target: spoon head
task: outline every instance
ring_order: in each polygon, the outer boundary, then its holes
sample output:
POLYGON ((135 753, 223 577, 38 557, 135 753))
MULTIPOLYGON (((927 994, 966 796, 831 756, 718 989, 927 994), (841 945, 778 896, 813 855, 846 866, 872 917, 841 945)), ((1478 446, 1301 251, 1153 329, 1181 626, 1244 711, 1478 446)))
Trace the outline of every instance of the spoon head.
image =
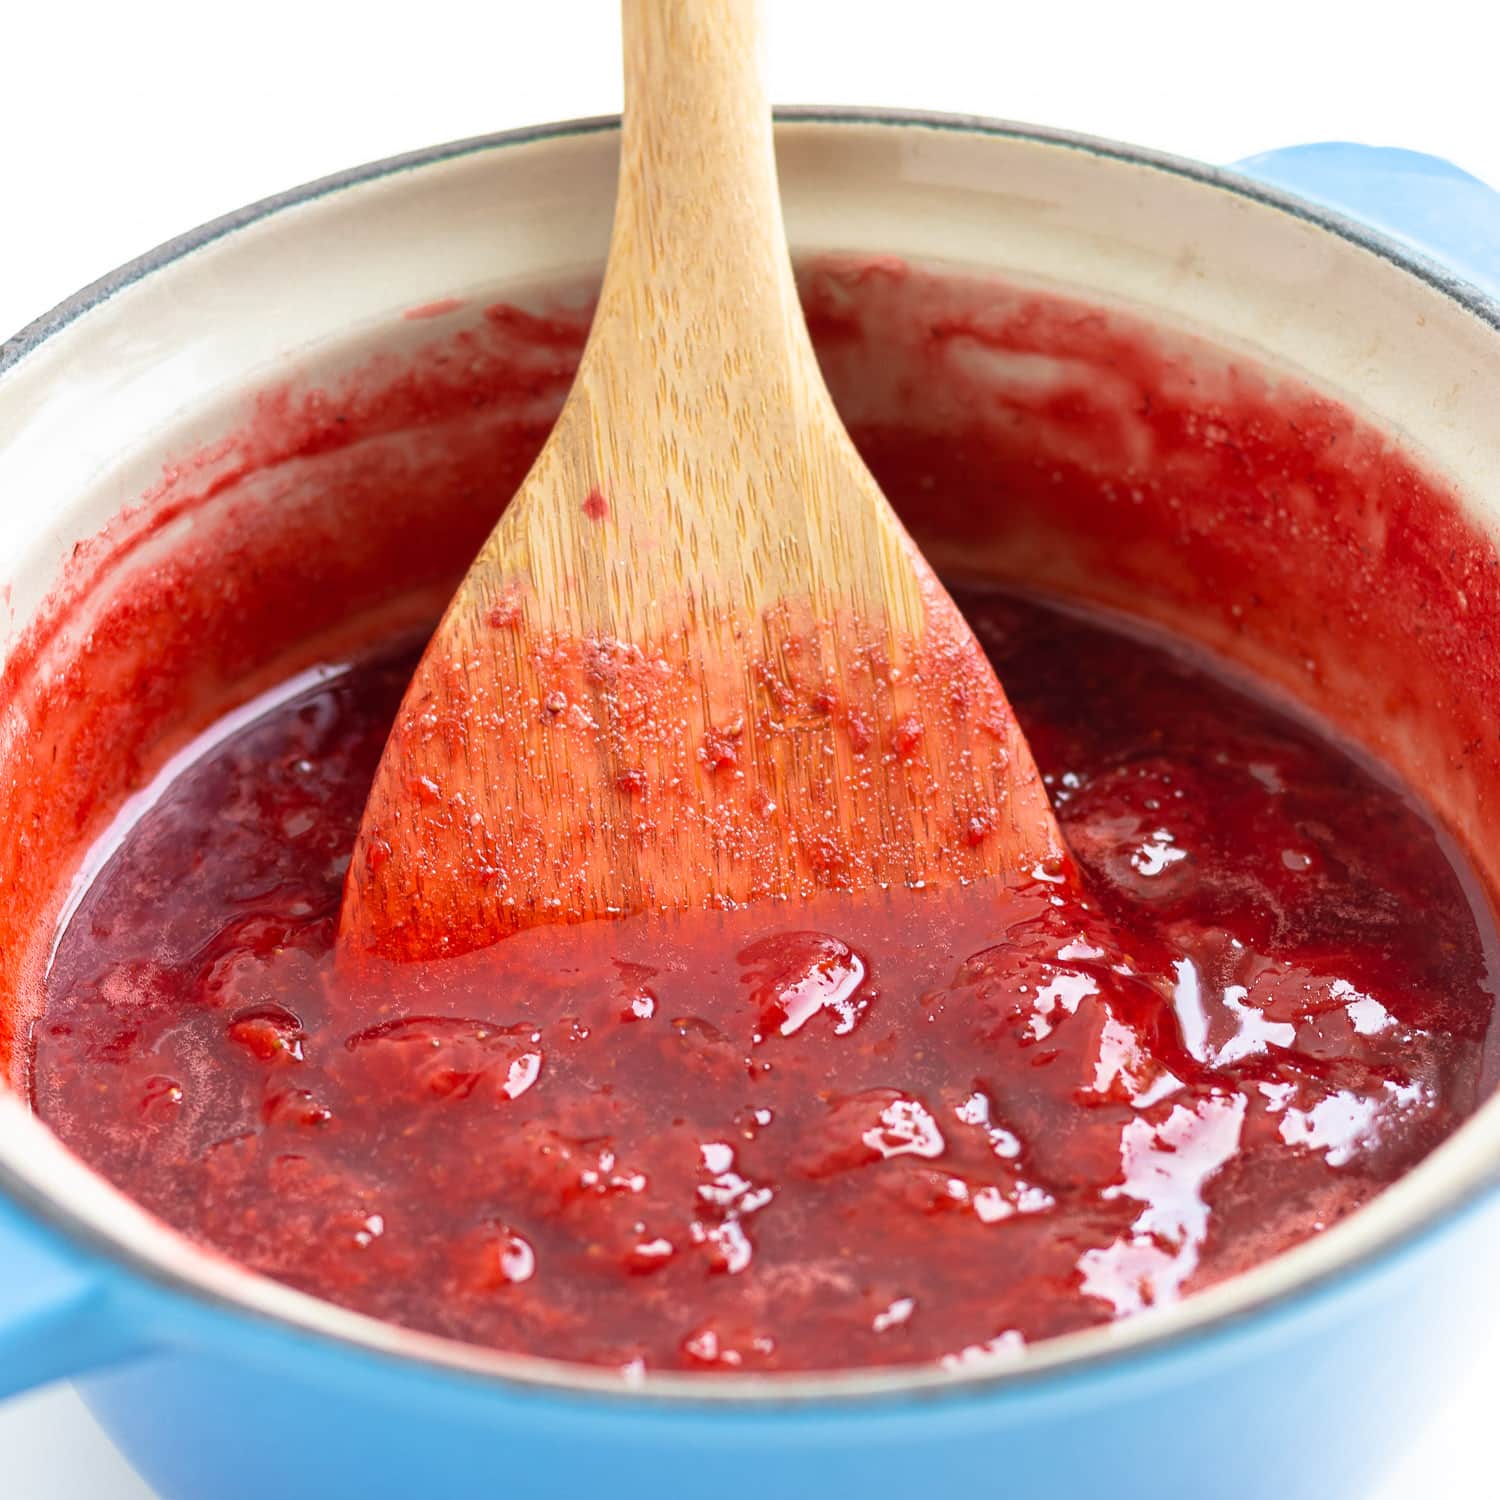
MULTIPOLYGON (((691 577, 651 594, 627 619, 588 619, 565 569, 539 583, 537 536, 521 497, 460 589, 417 670, 377 772, 347 880, 341 940, 346 949, 403 961, 469 953, 530 925, 807 899, 821 892, 994 883, 1012 887, 1057 874, 1064 851, 1039 775, 992 668, 947 595, 891 517, 879 570, 900 587, 901 612, 789 582, 753 554, 743 558, 746 578, 779 580, 749 608, 730 607, 735 591, 691 577)), ((607 556, 620 532, 597 485, 586 486, 570 505, 606 556, 586 563, 586 577, 608 577, 622 561, 645 584, 639 558, 607 556)))

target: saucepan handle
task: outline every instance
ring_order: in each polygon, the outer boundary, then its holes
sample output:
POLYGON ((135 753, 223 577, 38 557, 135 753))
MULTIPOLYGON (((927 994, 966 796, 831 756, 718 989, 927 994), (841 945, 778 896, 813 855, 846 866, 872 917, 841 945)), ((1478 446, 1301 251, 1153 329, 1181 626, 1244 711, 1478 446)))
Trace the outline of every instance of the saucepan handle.
POLYGON ((1500 298, 1500 192, 1441 158, 1412 151, 1337 142, 1291 146, 1236 162, 1235 169, 1264 183, 1318 203, 1390 234, 1492 297, 1500 298))
POLYGON ((145 1342, 129 1329, 109 1294, 111 1270, 103 1260, 96 1261, 32 1217, 19 1205, 0 1195, 0 1398, 67 1376, 98 1369, 146 1353, 145 1342))

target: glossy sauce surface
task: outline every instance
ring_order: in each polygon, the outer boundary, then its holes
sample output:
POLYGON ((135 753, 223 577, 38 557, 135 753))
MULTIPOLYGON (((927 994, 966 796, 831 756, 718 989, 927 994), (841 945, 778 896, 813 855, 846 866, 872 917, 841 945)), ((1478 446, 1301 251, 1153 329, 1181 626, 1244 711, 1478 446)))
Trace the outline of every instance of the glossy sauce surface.
POLYGON ((1336 1221, 1410 1167, 1474 1108, 1491 1007, 1481 924, 1435 834, 1408 802, 1312 732, 1157 643, 1020 598, 961 588, 958 599, 1000 671, 1085 877, 1078 890, 1046 879, 1012 897, 911 895, 527 934, 494 952, 438 965, 336 973, 332 948, 340 891, 363 798, 416 650, 399 644, 293 681, 222 724, 142 796, 60 937, 32 1040, 35 1107, 70 1146, 171 1225, 260 1271, 354 1308, 454 1338, 627 1369, 792 1369, 1008 1359, 1028 1341, 1138 1312, 1239 1271, 1336 1221))

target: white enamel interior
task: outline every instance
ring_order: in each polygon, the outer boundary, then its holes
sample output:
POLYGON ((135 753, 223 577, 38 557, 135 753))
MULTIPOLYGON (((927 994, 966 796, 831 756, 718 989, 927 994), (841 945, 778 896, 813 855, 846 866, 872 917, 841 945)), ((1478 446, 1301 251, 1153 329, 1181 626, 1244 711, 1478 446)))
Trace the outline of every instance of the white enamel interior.
MULTIPOLYGON (((0 655, 37 609, 75 542, 92 534, 160 477, 163 460, 229 430, 244 393, 366 330, 384 346, 429 336, 427 324, 398 321, 401 310, 444 296, 485 298, 515 284, 577 281, 602 263, 613 197, 615 134, 591 129, 486 146, 346 184, 249 220, 122 286, 24 354, 0 380, 0 655)), ((1289 370, 1393 432, 1454 486, 1479 526, 1500 529, 1500 438, 1489 378, 1500 364, 1500 334, 1445 291, 1331 228, 1165 163, 1132 159, 1067 141, 913 123, 804 121, 782 124, 778 139, 789 230, 798 250, 858 251, 944 261, 1120 305, 1289 370)), ((12 1095, 0 1095, 0 1164, 81 1230, 211 1294, 362 1344, 519 1379, 621 1391, 615 1376, 458 1346, 349 1313, 196 1253, 73 1159, 12 1095)), ((1069 1336, 1028 1351, 1017 1368, 1031 1371, 1162 1339, 1276 1297, 1378 1247, 1496 1173, 1500 1158, 1500 1102, 1493 1101, 1419 1168, 1350 1220, 1248 1275, 1122 1325, 1069 1336)), ((909 1371, 775 1379, 653 1380, 651 1393, 713 1399, 874 1392, 1006 1377, 909 1371)))

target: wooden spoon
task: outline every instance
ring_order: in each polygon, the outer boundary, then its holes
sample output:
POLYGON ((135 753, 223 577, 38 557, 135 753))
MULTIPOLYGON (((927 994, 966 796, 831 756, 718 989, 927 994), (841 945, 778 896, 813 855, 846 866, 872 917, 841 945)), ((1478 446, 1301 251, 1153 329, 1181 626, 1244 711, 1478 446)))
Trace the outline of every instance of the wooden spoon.
POLYGON ((754 0, 624 0, 625 110, 617 207, 604 285, 576 379, 550 439, 453 599, 411 683, 373 784, 345 887, 342 949, 402 959, 465 953, 533 924, 809 897, 819 892, 991 881, 1012 886, 1058 870, 1064 847, 1029 751, 988 661, 857 456, 821 378, 797 298, 781 216, 754 0))

